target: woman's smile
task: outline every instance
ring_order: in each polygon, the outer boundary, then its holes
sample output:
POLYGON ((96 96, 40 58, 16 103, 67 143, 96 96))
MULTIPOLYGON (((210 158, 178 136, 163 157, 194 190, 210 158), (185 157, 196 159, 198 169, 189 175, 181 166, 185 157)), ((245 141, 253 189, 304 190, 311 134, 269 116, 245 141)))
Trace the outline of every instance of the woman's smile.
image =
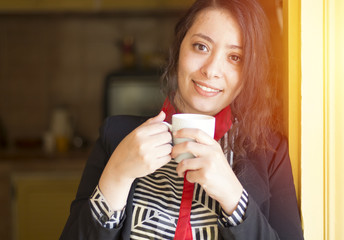
POLYGON ((194 83, 195 90, 201 95, 207 97, 213 97, 218 95, 222 90, 215 88, 205 83, 197 82, 193 80, 192 82, 194 83))

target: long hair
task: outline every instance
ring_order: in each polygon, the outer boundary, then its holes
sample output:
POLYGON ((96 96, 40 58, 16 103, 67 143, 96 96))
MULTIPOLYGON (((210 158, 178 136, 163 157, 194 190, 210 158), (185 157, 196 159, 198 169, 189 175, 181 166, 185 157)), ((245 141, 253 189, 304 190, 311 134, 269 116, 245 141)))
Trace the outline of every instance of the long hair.
POLYGON ((178 87, 178 83, 177 78, 179 53, 181 44, 186 34, 201 11, 208 8, 226 10, 235 18, 239 25, 242 33, 243 45, 243 58, 241 78, 242 89, 240 93, 232 102, 231 106, 233 125, 229 135, 230 139, 235 138, 235 146, 230 146, 236 155, 243 156, 249 151, 253 151, 259 148, 269 148, 268 140, 270 132, 276 130, 276 119, 273 114, 276 103, 276 99, 275 92, 272 88, 272 83, 269 77, 270 67, 270 34, 268 21, 263 10, 256 0, 197 0, 195 2, 177 24, 175 28, 175 38, 170 50, 170 54, 168 62, 162 77, 163 89, 172 104, 178 87))

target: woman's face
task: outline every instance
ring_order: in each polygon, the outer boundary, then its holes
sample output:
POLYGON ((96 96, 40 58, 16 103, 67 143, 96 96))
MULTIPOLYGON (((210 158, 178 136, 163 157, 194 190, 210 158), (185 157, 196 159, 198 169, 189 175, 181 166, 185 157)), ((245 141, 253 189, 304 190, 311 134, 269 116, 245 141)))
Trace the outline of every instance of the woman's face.
POLYGON ((241 89, 240 79, 242 64, 242 40, 240 27, 235 19, 227 11, 216 9, 206 9, 198 14, 194 22, 181 43, 178 66, 178 89, 174 101, 178 109, 182 112, 207 114, 208 115, 215 115, 232 102, 239 93, 241 89))

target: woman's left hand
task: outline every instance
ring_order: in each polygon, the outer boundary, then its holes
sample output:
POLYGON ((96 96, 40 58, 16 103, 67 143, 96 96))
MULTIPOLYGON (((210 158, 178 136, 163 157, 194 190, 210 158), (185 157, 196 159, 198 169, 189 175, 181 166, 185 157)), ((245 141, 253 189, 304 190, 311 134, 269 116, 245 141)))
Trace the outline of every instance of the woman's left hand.
POLYGON ((186 159, 180 162, 177 167, 177 172, 179 176, 184 176, 185 171, 188 171, 186 177, 189 182, 194 183, 198 183, 207 193, 211 197, 216 200, 221 204, 222 208, 227 214, 231 214, 236 209, 243 190, 243 187, 232 170, 219 144, 204 132, 197 129, 182 129, 173 133, 173 138, 187 138, 194 139, 195 143, 190 141, 181 143, 174 146, 171 155, 173 159, 182 153, 189 152, 193 154, 196 157, 191 159, 186 159))

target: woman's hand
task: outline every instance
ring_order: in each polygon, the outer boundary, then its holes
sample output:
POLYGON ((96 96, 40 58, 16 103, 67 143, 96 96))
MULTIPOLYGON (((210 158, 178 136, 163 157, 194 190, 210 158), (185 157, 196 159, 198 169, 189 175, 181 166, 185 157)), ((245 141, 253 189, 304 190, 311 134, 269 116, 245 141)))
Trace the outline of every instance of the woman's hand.
POLYGON ((221 205, 223 209, 227 214, 231 214, 236 208, 242 193, 243 187, 232 170, 220 146, 217 142, 202 131, 197 129, 181 129, 173 134, 173 137, 178 138, 190 138, 195 140, 197 142, 185 142, 178 144, 173 147, 171 156, 174 158, 180 154, 185 152, 189 152, 193 154, 195 158, 182 160, 178 165, 177 170, 179 176, 184 176, 185 171, 188 171, 186 177, 189 182, 200 184, 210 197, 218 201, 221 205))
POLYGON ((128 194, 132 183, 136 178, 148 175, 167 163, 172 159, 170 154, 172 149, 171 142, 172 138, 167 126, 161 122, 165 119, 165 113, 162 112, 155 117, 148 120, 125 137, 117 147, 110 158, 103 172, 99 182, 99 187, 112 208, 116 210, 122 209, 125 205, 128 194))

